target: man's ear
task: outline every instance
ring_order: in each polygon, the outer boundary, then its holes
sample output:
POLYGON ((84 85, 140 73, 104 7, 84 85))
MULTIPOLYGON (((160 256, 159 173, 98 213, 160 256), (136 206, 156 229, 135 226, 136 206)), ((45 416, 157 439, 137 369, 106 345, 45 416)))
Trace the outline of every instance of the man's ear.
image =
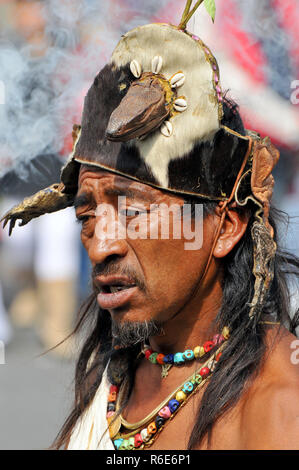
MULTIPOLYGON (((240 213, 232 208, 229 208, 226 213, 226 215, 216 244, 213 253, 214 257, 218 258, 222 258, 226 256, 237 244, 243 236, 246 230, 248 223, 249 218, 245 211, 240 213)), ((219 205, 216 209, 216 216, 222 217, 219 205)))

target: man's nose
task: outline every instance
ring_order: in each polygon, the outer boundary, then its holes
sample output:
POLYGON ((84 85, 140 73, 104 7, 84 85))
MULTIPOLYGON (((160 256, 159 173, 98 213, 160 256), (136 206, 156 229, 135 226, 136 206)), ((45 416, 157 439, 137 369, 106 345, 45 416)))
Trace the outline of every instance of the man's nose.
POLYGON ((108 257, 125 257, 128 251, 128 245, 126 239, 123 238, 113 237, 103 231, 99 234, 99 231, 95 231, 95 232, 91 241, 88 248, 88 255, 92 264, 100 264, 106 261, 108 257))

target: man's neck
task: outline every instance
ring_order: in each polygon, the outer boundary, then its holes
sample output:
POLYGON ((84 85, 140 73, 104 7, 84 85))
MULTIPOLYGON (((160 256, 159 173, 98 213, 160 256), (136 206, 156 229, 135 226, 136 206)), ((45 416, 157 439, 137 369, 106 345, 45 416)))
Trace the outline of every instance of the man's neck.
POLYGON ((204 292, 199 291, 184 308, 170 320, 163 325, 164 335, 155 336, 150 339, 150 346, 154 351, 161 352, 165 354, 169 353, 182 352, 187 349, 192 349, 197 346, 202 344, 206 341, 211 339, 213 335, 221 332, 215 331, 214 320, 220 308, 222 299, 222 290, 220 280, 216 280, 209 288, 205 288, 204 292))

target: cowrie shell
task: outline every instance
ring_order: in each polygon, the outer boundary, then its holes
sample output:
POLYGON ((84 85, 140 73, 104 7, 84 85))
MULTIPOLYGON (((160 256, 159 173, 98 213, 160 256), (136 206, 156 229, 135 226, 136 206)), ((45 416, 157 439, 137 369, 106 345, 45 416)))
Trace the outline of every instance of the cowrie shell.
POLYGON ((161 56, 155 56, 152 60, 152 71, 154 74, 158 74, 161 70, 163 64, 163 60, 161 56))
POLYGON ((185 81, 185 76, 182 72, 178 72, 171 78, 170 83, 172 88, 177 88, 183 85, 185 81))
POLYGON ((179 98, 174 101, 174 109, 180 112, 182 112, 186 110, 187 108, 187 101, 183 98, 179 98))
POLYGON ((130 64, 130 69, 133 75, 137 78, 139 78, 141 76, 142 70, 141 66, 137 60, 132 60, 130 64))
POLYGON ((166 137, 170 137, 172 135, 173 131, 173 127, 170 121, 164 121, 160 128, 161 133, 166 137))

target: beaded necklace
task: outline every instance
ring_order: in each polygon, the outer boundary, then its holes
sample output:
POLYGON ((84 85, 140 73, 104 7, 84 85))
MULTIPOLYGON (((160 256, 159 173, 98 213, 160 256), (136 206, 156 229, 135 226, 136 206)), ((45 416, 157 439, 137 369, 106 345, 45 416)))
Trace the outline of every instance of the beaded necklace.
POLYGON ((218 346, 226 340, 229 336, 229 328, 225 326, 220 334, 215 335, 211 341, 207 341, 201 346, 197 346, 193 349, 188 349, 183 352, 178 352, 174 354, 169 354, 165 355, 160 353, 154 352, 148 345, 144 345, 142 352, 147 360, 155 364, 158 364, 162 366, 161 376, 164 378, 168 376, 168 372, 173 365, 180 366, 195 359, 201 359, 215 347, 218 346))
POLYGON ((111 385, 108 399, 107 414, 107 418, 110 435, 116 450, 132 450, 143 449, 152 445, 166 424, 173 419, 176 414, 199 389, 202 388, 214 370, 221 356, 222 350, 225 345, 224 342, 209 358, 200 369, 195 372, 173 392, 154 410, 142 420, 136 423, 128 423, 118 412, 120 407, 121 401, 120 397, 126 386, 126 382, 123 382, 121 391, 118 386, 111 385))

